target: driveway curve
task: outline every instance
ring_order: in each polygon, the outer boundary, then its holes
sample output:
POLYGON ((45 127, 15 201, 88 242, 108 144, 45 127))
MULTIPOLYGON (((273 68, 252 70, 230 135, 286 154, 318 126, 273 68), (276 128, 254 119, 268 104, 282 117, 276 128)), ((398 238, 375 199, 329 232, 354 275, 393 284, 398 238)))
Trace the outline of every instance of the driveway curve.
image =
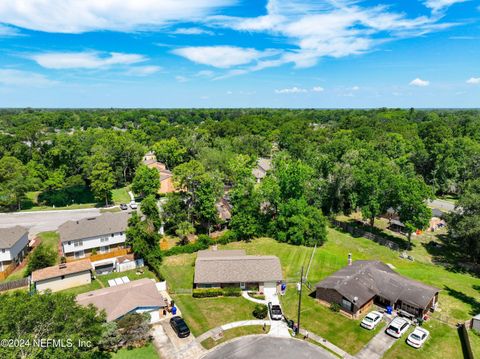
POLYGON ((224 344, 214 349, 201 358, 204 359, 269 359, 273 358, 278 359, 339 359, 327 351, 318 346, 296 339, 280 338, 261 335, 259 336, 248 336, 237 339, 224 344))

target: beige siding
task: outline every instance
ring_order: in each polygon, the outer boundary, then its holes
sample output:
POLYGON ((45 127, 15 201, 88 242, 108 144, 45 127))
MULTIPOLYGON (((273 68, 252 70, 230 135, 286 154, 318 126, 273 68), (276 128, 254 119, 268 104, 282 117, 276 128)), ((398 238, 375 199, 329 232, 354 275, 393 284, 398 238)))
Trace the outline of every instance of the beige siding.
POLYGON ((64 278, 60 277, 52 278, 39 281, 35 282, 35 286, 37 291, 41 292, 49 289, 53 292, 75 287, 83 285, 91 284, 91 271, 85 271, 83 272, 77 273, 64 276, 64 278))

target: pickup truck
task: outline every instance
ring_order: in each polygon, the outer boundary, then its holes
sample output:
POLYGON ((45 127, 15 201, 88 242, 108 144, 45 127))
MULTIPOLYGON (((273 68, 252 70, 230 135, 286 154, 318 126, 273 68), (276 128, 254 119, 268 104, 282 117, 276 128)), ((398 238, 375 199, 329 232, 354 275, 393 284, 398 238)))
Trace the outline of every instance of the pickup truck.
POLYGON ((283 317, 281 308, 279 304, 273 305, 270 301, 268 304, 269 314, 270 312, 270 318, 273 320, 282 320, 283 317))

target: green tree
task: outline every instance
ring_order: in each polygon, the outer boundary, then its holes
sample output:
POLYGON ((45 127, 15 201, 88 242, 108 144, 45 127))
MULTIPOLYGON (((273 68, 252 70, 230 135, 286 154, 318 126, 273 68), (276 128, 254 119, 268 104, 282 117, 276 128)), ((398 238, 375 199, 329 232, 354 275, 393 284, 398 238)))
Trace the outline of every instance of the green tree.
POLYGON ((26 276, 29 276, 33 271, 47 267, 52 266, 56 263, 57 255, 54 249, 49 248, 41 244, 36 248, 35 248, 29 259, 27 266, 26 272, 26 276))
POLYGON ((16 158, 11 156, 6 156, 0 159, 0 205, 11 207, 16 206, 17 209, 21 210, 21 202, 30 187, 27 167, 22 164, 23 163, 16 158))
POLYGON ((142 165, 137 168, 132 184, 132 188, 134 192, 143 196, 156 195, 160 187, 160 182, 159 175, 158 171, 154 168, 150 168, 144 165, 142 165))
POLYGON ((0 339, 10 339, 13 335, 17 338, 32 342, 35 340, 46 339, 64 340, 65 346, 55 346, 51 345, 42 347, 36 345, 14 346, 0 346, 0 357, 5 358, 96 358, 105 357, 106 353, 100 352, 99 344, 105 331, 105 314, 98 312, 94 306, 85 307, 76 303, 75 296, 71 294, 57 293, 32 294, 25 291, 17 291, 0 295, 0 339), (90 342, 90 346, 80 346, 81 342, 90 342), (71 346, 67 346, 67 341, 71 342, 71 346))
POLYGON ((105 201, 105 205, 108 206, 109 200, 111 197, 111 191, 114 187, 115 181, 114 175, 110 166, 110 165, 104 162, 97 162, 94 166, 90 176, 91 185, 90 185, 94 194, 99 200, 104 199, 105 201))
POLYGON ((458 201, 455 210, 451 215, 447 217, 448 224, 449 236, 453 244, 455 244, 462 255, 475 263, 480 263, 480 180, 476 179, 468 182, 464 187, 463 192, 458 201))
POLYGON ((161 140, 154 144, 153 149, 158 161, 165 163, 166 167, 171 169, 183 162, 187 155, 187 151, 185 147, 181 145, 176 137, 172 137, 168 139, 161 140))
POLYGON ((149 323, 150 319, 150 315, 146 313, 130 313, 118 320, 117 325, 117 331, 120 337, 121 342, 124 347, 140 347, 144 345, 151 340, 150 331, 150 327, 149 323))
POLYGON ((180 245, 184 245, 188 244, 188 236, 193 234, 195 233, 195 229, 193 225, 189 222, 188 221, 184 221, 179 223, 175 232, 176 234, 180 239, 180 245))
POLYGON ((140 204, 141 212, 146 216, 146 220, 158 231, 161 225, 161 222, 159 210, 155 196, 151 195, 145 197, 140 204))

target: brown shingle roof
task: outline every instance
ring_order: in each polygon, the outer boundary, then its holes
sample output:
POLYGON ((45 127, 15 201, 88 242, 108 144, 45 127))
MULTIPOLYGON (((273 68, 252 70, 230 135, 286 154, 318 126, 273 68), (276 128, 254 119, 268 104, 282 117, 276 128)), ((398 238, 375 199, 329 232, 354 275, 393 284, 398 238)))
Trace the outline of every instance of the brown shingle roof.
POLYGON ((35 282, 47 279, 54 278, 66 275, 87 271, 92 269, 90 260, 80 260, 77 261, 49 267, 34 271, 31 276, 32 276, 32 281, 35 282))
POLYGON ((194 283, 228 283, 251 282, 260 282, 279 281, 283 279, 282 271, 279 259, 274 256, 250 256, 241 254, 237 251, 229 254, 225 252, 233 252, 235 251, 210 251, 210 253, 203 253, 198 256, 195 265, 195 270, 194 283))
POLYGON ((116 320, 140 307, 165 307, 165 300, 156 288, 155 282, 147 278, 133 281, 128 283, 101 289, 81 294, 76 297, 76 301, 80 304, 86 306, 90 304, 106 312, 108 321, 116 320))
POLYGON ((421 308, 426 308, 434 296, 438 293, 439 289, 424 284, 402 276, 397 273, 385 264, 379 261, 373 261, 359 260, 343 268, 316 284, 316 288, 324 288, 333 289, 352 302, 355 297, 357 297, 356 306, 361 307, 372 298, 376 295, 380 296, 394 302, 398 300, 411 304, 421 308))
POLYGON ((13 226, 15 227, 1 228, 0 229, 0 248, 10 248, 27 233, 28 233, 28 229, 24 227, 20 226, 13 226))
POLYGON ((246 256, 246 254, 245 250, 239 249, 241 250, 201 250, 197 252, 197 258, 214 258, 225 257, 242 256, 246 256))
POLYGON ((130 214, 125 212, 117 213, 112 213, 108 212, 96 217, 88 218, 75 221, 68 221, 59 226, 58 232, 59 231, 61 242, 63 242, 87 238, 114 233, 123 232, 128 228, 128 222, 130 214))

